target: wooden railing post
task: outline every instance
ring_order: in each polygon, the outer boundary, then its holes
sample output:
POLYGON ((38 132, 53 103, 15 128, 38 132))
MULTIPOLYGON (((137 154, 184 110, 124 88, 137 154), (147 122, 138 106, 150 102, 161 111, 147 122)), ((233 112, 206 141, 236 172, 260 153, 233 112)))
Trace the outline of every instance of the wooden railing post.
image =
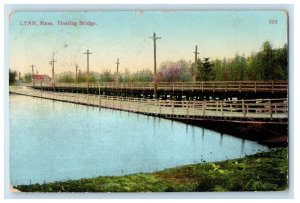
POLYGON ((77 94, 77 102, 79 105, 79 97, 78 90, 76 96, 77 94))
POLYGON ((221 101, 221 112, 222 118, 224 115, 223 106, 223 102, 225 101, 221 101))
POLYGON ((158 100, 159 108, 159 113, 161 116, 161 102, 162 101, 158 100))
POLYGON ((119 101, 120 106, 119 104, 121 111, 123 108, 122 104, 123 102, 122 98, 120 103, 119 101))
POLYGON ((246 115, 245 107, 244 100, 242 100, 242 101, 242 114, 243 112, 245 118, 246 115))
POLYGON ((269 100, 268 104, 269 104, 270 119, 271 117, 272 119, 272 115, 273 113, 271 101, 269 100))
POLYGON ((203 103, 202 108, 203 116, 205 116, 206 104, 206 100, 204 100, 203 103))
POLYGON ((174 102, 172 100, 172 114, 174 117, 174 102))
POLYGON ((187 100, 186 103, 186 117, 189 118, 189 105, 187 100))

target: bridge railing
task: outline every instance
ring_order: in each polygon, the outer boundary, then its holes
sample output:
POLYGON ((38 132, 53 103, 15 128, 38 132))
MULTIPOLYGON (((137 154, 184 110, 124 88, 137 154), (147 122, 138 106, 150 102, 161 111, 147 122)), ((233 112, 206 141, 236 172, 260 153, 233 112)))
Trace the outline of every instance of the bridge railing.
MULTIPOLYGON (((231 91, 249 91, 260 92, 264 91, 277 92, 287 91, 288 87, 287 81, 208 81, 202 82, 158 82, 158 89, 161 90, 176 91, 174 90, 210 91, 220 91, 224 92, 231 91)), ((98 83, 90 83, 89 86, 90 88, 111 89, 128 90, 132 89, 141 90, 153 90, 154 86, 154 82, 100 82, 98 83)), ((55 87, 68 88, 87 88, 89 84, 85 83, 77 83, 79 84, 71 83, 57 83, 55 87)), ((50 85, 42 85, 45 87, 53 87, 50 85)))

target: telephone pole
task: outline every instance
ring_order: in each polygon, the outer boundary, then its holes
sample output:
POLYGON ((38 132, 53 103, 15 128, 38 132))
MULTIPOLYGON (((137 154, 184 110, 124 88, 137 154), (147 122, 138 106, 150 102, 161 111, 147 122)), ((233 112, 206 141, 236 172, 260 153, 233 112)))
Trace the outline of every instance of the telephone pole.
POLYGON ((34 74, 34 67, 36 67, 32 64, 31 66, 28 66, 32 68, 32 86, 35 86, 34 81, 34 76, 33 78, 34 74))
POLYGON ((197 55, 200 53, 197 51, 198 47, 196 44, 195 48, 195 52, 192 53, 195 53, 195 65, 192 70, 192 79, 194 83, 196 80, 196 75, 195 74, 196 70, 195 70, 197 67, 197 55))
POLYGON ((58 61, 53 60, 55 59, 53 57, 51 61, 50 60, 50 65, 52 65, 52 86, 54 91, 55 86, 55 82, 54 69, 54 63, 58 61))
POLYGON ((87 93, 89 93, 89 55, 93 53, 89 52, 88 48, 87 51, 87 52, 82 53, 87 55, 87 93))
POLYGON ((161 37, 156 37, 156 33, 154 31, 153 36, 154 37, 149 37, 149 38, 153 39, 154 47, 154 98, 157 99, 157 86, 158 86, 157 82, 156 67, 156 41, 157 39, 161 39, 161 37))
POLYGON ((78 83, 78 65, 76 64, 75 70, 76 68, 76 83, 78 83))
POLYGON ((116 82, 118 82, 118 78, 119 74, 118 75, 119 70, 119 66, 120 62, 119 64, 119 58, 117 58, 117 63, 116 61, 117 67, 117 73, 116 78, 116 82))
POLYGON ((19 84, 19 86, 21 86, 20 73, 21 72, 18 72, 19 84))

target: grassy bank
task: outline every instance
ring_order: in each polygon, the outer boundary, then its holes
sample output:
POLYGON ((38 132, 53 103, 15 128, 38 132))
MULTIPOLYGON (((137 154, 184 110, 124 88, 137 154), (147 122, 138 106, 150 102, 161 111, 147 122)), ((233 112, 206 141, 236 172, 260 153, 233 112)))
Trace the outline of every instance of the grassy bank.
POLYGON ((28 192, 38 191, 39 192, 136 192, 145 191, 162 192, 185 191, 275 191, 287 190, 288 186, 287 174, 288 170, 287 148, 282 148, 275 151, 261 153, 240 159, 211 163, 204 163, 173 168, 153 173, 142 173, 130 175, 109 177, 100 177, 87 179, 73 180, 51 183, 15 186, 15 188, 21 191, 28 192))

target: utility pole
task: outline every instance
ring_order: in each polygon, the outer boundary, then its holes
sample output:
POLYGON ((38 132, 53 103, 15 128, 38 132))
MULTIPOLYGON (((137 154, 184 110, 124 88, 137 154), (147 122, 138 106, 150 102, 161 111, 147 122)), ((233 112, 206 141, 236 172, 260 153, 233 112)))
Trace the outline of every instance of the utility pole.
POLYGON ((193 67, 192 74, 192 79, 194 83, 196 80, 196 75, 195 74, 196 70, 195 70, 197 67, 197 55, 200 53, 197 51, 198 47, 196 44, 195 48, 195 52, 192 53, 195 53, 195 67, 193 67))
POLYGON ((52 65, 52 86, 54 91, 55 86, 55 82, 54 69, 54 63, 58 61, 53 60, 55 59, 53 57, 51 61, 50 60, 50 65, 52 65))
POLYGON ((35 86, 34 81, 34 67, 36 67, 32 64, 31 66, 28 66, 32 68, 32 86, 35 86))
POLYGON ((157 82, 156 67, 156 41, 157 39, 161 39, 161 37, 156 37, 156 33, 154 31, 153 36, 154 37, 148 37, 152 39, 153 39, 154 45, 154 98, 157 99, 157 86, 158 86, 157 82))
POLYGON ((116 61, 117 67, 117 73, 116 78, 116 82, 118 82, 118 78, 119 74, 118 75, 119 70, 119 66, 120 62, 119 64, 119 58, 117 58, 117 63, 116 61))
POLYGON ((18 75, 19 81, 19 86, 21 86, 20 73, 19 71, 18 75))
POLYGON ((89 55, 93 53, 89 52, 88 48, 87 51, 87 52, 82 53, 87 55, 87 93, 89 93, 89 55))
POLYGON ((78 65, 76 64, 75 70, 76 68, 76 83, 78 83, 78 65))

